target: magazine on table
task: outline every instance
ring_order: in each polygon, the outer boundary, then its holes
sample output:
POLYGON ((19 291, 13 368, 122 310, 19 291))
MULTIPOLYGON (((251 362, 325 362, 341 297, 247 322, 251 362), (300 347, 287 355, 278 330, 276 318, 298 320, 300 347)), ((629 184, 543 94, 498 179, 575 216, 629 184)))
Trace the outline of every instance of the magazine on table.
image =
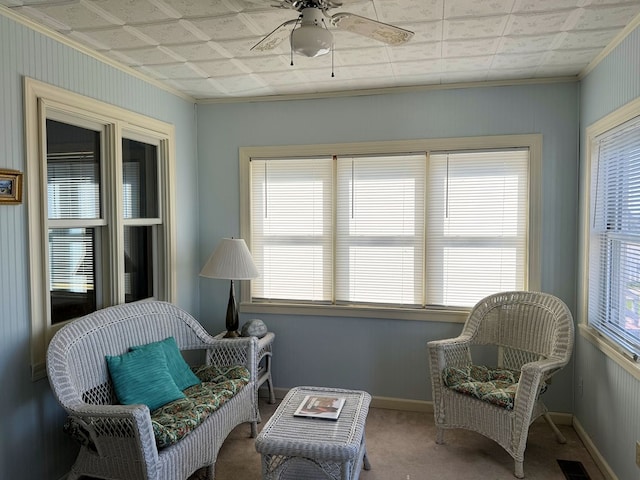
POLYGON ((294 416, 300 417, 317 418, 322 419, 337 420, 344 405, 346 397, 325 395, 307 395, 303 400, 294 413, 294 416))

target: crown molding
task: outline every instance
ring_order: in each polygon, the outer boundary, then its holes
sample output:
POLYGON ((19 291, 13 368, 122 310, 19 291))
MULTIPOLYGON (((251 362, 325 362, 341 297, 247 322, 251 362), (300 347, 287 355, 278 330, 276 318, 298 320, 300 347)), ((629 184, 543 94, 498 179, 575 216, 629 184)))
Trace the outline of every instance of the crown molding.
POLYGON ((549 77, 533 79, 489 81, 440 84, 422 85, 395 87, 388 87, 373 89, 351 90, 318 93, 298 94, 288 94, 267 96, 245 97, 224 97, 218 98, 196 99, 197 104, 249 103, 256 102, 262 102, 317 99, 364 96, 405 93, 440 90, 510 86, 562 83, 571 83, 579 81, 577 76, 564 76, 562 77, 549 77))

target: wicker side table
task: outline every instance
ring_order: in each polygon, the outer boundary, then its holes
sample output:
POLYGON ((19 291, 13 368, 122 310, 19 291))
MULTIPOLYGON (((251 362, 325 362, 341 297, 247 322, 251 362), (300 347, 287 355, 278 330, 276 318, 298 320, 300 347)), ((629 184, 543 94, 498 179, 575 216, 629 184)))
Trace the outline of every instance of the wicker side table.
POLYGON ((358 480, 363 464, 366 470, 371 468, 367 457, 364 430, 371 397, 367 392, 341 389, 310 387, 294 387, 285 397, 256 439, 256 450, 262 455, 262 470, 263 480, 295 480, 325 478, 340 480, 358 480), (347 398, 338 420, 330 420, 294 417, 294 412, 307 395, 319 395, 324 396, 339 395, 347 398))
MULTIPOLYGON (((258 366, 256 388, 256 395, 259 388, 266 382, 267 384, 269 396, 269 403, 271 404, 275 403, 275 396, 271 371, 272 353, 273 342, 275 338, 275 334, 269 331, 266 335, 258 339, 257 357, 256 362, 258 366)), ((222 339, 226 333, 226 331, 224 331, 215 336, 215 338, 222 339)), ((234 341, 232 337, 229 341, 234 341)))

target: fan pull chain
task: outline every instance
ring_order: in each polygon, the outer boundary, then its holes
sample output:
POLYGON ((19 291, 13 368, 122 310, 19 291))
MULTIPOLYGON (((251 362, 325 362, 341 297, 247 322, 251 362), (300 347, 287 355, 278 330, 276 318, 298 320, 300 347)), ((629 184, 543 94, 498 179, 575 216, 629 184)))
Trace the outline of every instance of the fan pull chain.
POLYGON ((336 43, 332 42, 331 53, 331 77, 333 78, 335 77, 334 72, 334 58, 335 44, 336 43))
POLYGON ((295 23, 293 28, 290 33, 289 38, 290 42, 290 65, 294 67, 293 56, 293 33, 298 25, 299 25, 302 16, 301 15, 296 19, 296 23, 295 23))

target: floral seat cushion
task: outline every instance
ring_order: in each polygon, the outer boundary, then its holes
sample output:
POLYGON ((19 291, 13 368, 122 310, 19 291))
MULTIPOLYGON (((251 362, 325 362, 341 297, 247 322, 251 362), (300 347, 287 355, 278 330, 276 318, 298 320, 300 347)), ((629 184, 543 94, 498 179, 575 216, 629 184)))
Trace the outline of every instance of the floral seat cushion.
MULTIPOLYGON (((178 399, 152 411, 151 418, 156 444, 159 449, 175 444, 191 432, 216 410, 243 388, 250 381, 250 374, 245 367, 236 365, 227 367, 207 366, 191 367, 202 383, 194 385, 184 390, 185 398, 178 399)), ((77 421, 72 417, 68 417, 63 429, 81 444, 95 451, 95 447, 87 430, 77 421)))
MULTIPOLYGON (((515 394, 518 386, 520 371, 476 365, 470 365, 462 368, 448 367, 443 370, 442 376, 444 385, 457 392, 464 394, 509 410, 513 409, 515 394)), ((546 384, 543 384, 540 394, 546 390, 546 384)))
POLYGON ((151 412, 151 419, 157 447, 162 448, 175 444, 204 422, 210 415, 238 392, 248 383, 250 378, 248 370, 242 366, 234 366, 223 368, 212 366, 202 366, 194 368, 194 372, 202 382, 184 390, 185 398, 173 401, 151 412))

